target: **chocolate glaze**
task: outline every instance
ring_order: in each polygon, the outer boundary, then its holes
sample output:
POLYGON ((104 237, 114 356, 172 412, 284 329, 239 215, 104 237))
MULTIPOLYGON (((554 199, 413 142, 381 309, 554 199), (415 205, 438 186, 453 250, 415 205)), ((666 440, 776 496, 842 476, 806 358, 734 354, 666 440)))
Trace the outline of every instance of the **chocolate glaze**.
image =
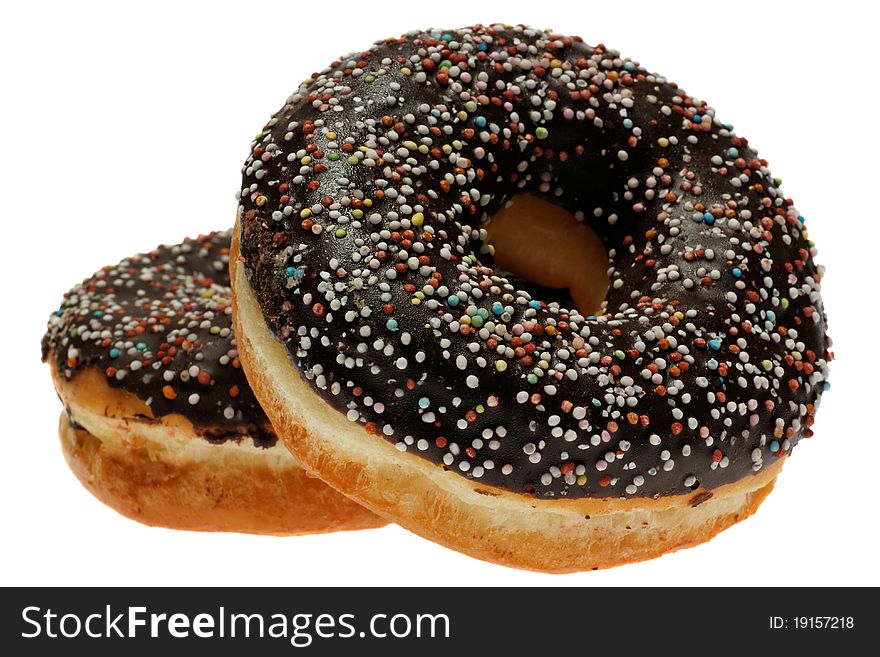
MULTIPOLYGON (((103 372, 109 385, 134 394, 149 406, 155 418, 178 413, 191 421, 199 435, 214 444, 249 436, 257 446, 272 446, 276 440, 266 416, 256 400, 240 368, 234 336, 232 332, 228 262, 230 231, 215 233, 127 258, 117 265, 103 268, 65 294, 59 310, 52 314, 42 344, 43 361, 53 363, 62 377, 73 381, 82 370, 93 368, 103 372)), ((156 420, 144 416, 132 418, 147 422, 156 420)))
POLYGON ((266 319, 306 382, 331 405, 368 429, 363 440, 386 440, 483 485, 542 497, 663 496, 736 482, 782 457, 809 431, 830 361, 817 269, 803 219, 783 195, 762 158, 703 102, 607 47, 525 28, 479 27, 409 33, 340 59, 302 84, 256 138, 243 172, 240 208, 243 263, 266 319), (545 299, 532 285, 498 276, 481 227, 506 200, 526 190, 566 207, 601 236, 608 251, 611 282, 603 317, 582 316, 564 300, 545 299))

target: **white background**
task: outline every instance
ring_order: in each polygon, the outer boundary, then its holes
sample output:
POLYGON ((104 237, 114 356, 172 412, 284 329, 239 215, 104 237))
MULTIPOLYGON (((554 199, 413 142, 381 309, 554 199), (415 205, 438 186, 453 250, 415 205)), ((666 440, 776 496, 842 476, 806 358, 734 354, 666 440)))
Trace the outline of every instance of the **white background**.
POLYGON ((877 117, 877 17, 871 3, 669 2, 378 2, 250 2, 234 7, 183 2, 89 4, 20 2, 4 8, 0 28, 0 185, 2 204, 0 340, 0 501, 2 505, 1 584, 222 585, 613 585, 878 584, 877 524, 880 369, 877 346, 880 236, 877 117), (588 43, 602 42, 660 72, 718 109, 719 117, 758 147, 806 219, 828 272, 823 287, 837 359, 812 439, 799 444, 772 494, 756 515, 702 546, 643 563, 606 571, 560 576, 527 573, 483 563, 436 546, 398 528, 294 538, 191 533, 144 527, 95 502, 66 468, 55 436, 59 405, 46 367, 39 362, 39 340, 64 291, 99 267, 161 243, 231 225, 242 163, 253 135, 303 78, 343 53, 414 28, 449 27, 496 21, 521 22, 583 36, 588 43))

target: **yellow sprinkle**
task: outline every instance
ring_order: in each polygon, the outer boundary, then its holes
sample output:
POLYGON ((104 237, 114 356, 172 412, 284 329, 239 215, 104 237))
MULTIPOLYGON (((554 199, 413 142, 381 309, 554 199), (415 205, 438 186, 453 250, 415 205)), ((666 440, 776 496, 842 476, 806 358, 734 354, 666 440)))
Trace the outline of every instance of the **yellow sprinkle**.
POLYGON ((411 223, 415 226, 422 226, 424 221, 424 217, 423 213, 419 212, 412 215, 411 223))
POLYGON ((452 146, 448 144, 444 144, 441 149, 444 154, 448 155, 452 153, 452 146))
POLYGON ((411 75, 412 71, 407 67, 402 67, 400 70, 403 75, 407 76, 411 75))
POLYGON ((462 121, 466 120, 468 116, 466 112, 462 110, 457 113, 457 118, 462 121))
POLYGON ((419 146, 414 142, 410 140, 408 140, 403 142, 403 146, 409 150, 416 150, 419 146))
POLYGON ((506 361, 502 360, 497 360, 495 363, 496 370, 499 372, 505 372, 508 366, 506 361))
POLYGON ((414 305, 420 305, 422 300, 416 297, 413 297, 411 300, 411 304, 414 305))
POLYGON ((310 217, 312 213, 310 208, 306 208, 300 211, 300 218, 306 218, 310 217))
POLYGON ((586 475, 579 475, 577 478, 577 484, 581 486, 585 485, 587 483, 587 479, 586 475))
POLYGON ((368 198, 363 200, 363 205, 366 207, 372 207, 373 203, 372 199, 371 199, 368 198))
POLYGON ((669 141, 666 137, 662 137, 658 139, 658 143, 661 147, 665 148, 669 145, 669 141))
POLYGON ((422 154, 428 154, 429 150, 428 146, 424 144, 422 144, 418 146, 418 151, 422 154))
POLYGON ((309 155, 305 156, 301 159, 301 164, 303 165, 307 165, 311 163, 312 159, 309 155))
POLYGON ((326 135, 327 139, 331 140, 335 140, 337 138, 337 134, 332 131, 330 131, 326 133, 326 135))
POLYGON ((550 67, 553 68, 558 68, 562 66, 562 62, 561 61, 557 59, 553 59, 550 63, 550 67))
POLYGON ((471 319, 469 316, 465 315, 460 317, 460 320, 459 320, 461 324, 470 325, 471 323, 471 319))

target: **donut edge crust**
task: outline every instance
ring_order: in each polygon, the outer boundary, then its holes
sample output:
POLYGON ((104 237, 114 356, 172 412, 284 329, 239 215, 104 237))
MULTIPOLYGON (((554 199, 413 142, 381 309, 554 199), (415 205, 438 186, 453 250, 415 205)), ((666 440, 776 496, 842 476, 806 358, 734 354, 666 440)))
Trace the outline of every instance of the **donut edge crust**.
POLYGON ((247 437, 239 443, 212 444, 197 436, 191 423, 181 415, 139 419, 131 411, 148 407, 135 395, 109 387, 97 373, 67 382, 53 370, 53 380, 67 411, 60 414, 59 437, 66 462, 80 482, 94 497, 124 516, 147 525, 198 531, 219 531, 284 536, 381 527, 388 523, 308 474, 280 445, 268 448, 255 447, 247 437))
POLYGON ((233 320, 241 362, 251 386, 278 435, 305 468, 370 510, 432 541, 482 560, 520 569, 556 573, 602 569, 657 557, 666 553, 700 544, 755 512, 772 489, 785 458, 742 480, 711 490, 699 489, 689 494, 656 498, 542 500, 483 486, 411 454, 399 452, 391 443, 369 435, 364 427, 350 421, 321 398, 304 381, 291 362, 286 348, 272 335, 239 261, 240 224, 237 220, 233 234, 230 261, 233 296, 233 320))

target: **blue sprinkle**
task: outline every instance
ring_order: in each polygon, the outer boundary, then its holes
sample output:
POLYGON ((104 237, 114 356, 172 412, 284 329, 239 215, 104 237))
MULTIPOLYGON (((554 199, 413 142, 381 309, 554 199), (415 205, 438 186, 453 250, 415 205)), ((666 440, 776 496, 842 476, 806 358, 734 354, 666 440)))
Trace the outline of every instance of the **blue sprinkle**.
POLYGON ((767 320, 771 321, 772 322, 776 320, 776 316, 774 311, 771 310, 767 310, 766 313, 767 320))
POLYGON ((477 311, 477 315, 484 319, 488 318, 489 313, 486 309, 481 307, 477 311))
POLYGON ((631 119, 627 118, 623 120, 623 127, 627 129, 631 129, 633 126, 633 122, 631 119))
POLYGON ((769 446, 772 453, 773 452, 777 452, 780 448, 780 443, 776 440, 772 440, 769 446))
POLYGON ((730 148, 729 148, 727 152, 730 157, 738 157, 739 153, 737 149, 732 147, 730 148))
POLYGON ((493 305, 492 307, 492 311, 495 315, 499 315, 503 314, 504 310, 504 309, 503 305, 499 302, 496 301, 493 305))
POLYGON ((118 357, 120 355, 120 351, 116 348, 112 348, 109 352, 109 356, 114 359, 118 357))
POLYGON ((386 327, 388 330, 395 331, 398 329, 398 324, 397 320, 393 319, 388 319, 386 322, 386 327))
POLYGON ((830 389, 831 385, 832 384, 828 381, 824 381, 823 384, 823 391, 827 391, 830 389))
POLYGON ((285 273, 288 278, 292 278, 298 281, 303 278, 305 271, 305 267, 286 267, 285 273))
POLYGON ((718 361, 713 358, 707 362, 707 367, 712 370, 714 370, 718 368, 718 361))
POLYGON ((721 341, 718 339, 713 339, 708 341, 708 345, 711 349, 715 350, 719 350, 721 347, 721 341))
POLYGON ((742 271, 739 267, 734 267, 731 272, 733 276, 738 278, 742 276, 742 271))
POLYGON ((803 224, 806 220, 804 216, 798 215, 797 219, 799 223, 803 224))
POLYGON ((427 409, 430 405, 430 400, 426 397, 422 397, 418 400, 418 404, 421 409, 427 409))
POLYGON ((601 401, 593 397, 592 402, 595 407, 600 407, 601 405, 601 401))
POLYGON ((455 307, 459 305, 460 301, 459 297, 456 295, 450 295, 447 299, 446 303, 451 307, 455 307))
POLYGON ((715 218, 713 214, 709 212, 705 212, 703 216, 704 222, 709 225, 713 225, 715 222, 715 218))
MULTIPOLYGON (((104 311, 97 310, 93 312, 93 316, 96 317, 102 317, 104 313, 102 312, 104 311)), ((59 310, 59 317, 61 313, 59 310)))
POLYGON ((628 61, 624 63, 624 68, 629 71, 631 71, 635 70, 635 65, 630 61, 628 61))
POLYGON ((453 39, 452 35, 448 34, 443 34, 445 35, 442 35, 441 39, 447 42, 451 42, 453 39))
POLYGON ((532 308, 538 310, 540 309, 541 305, 539 301, 535 300, 531 300, 528 305, 532 308))
POLYGON ((725 124, 723 124, 724 128, 728 130, 728 131, 732 131, 734 129, 734 125, 729 123, 725 124))
POLYGON ((486 118, 482 116, 479 116, 475 118, 475 123, 477 126, 481 128, 486 126, 487 122, 486 118))
POLYGON ((137 350, 142 351, 144 351, 147 347, 147 345, 146 344, 141 342, 136 345, 137 350))
POLYGON ((485 43, 480 43, 478 46, 478 50, 485 51, 487 50, 487 44, 485 43))

